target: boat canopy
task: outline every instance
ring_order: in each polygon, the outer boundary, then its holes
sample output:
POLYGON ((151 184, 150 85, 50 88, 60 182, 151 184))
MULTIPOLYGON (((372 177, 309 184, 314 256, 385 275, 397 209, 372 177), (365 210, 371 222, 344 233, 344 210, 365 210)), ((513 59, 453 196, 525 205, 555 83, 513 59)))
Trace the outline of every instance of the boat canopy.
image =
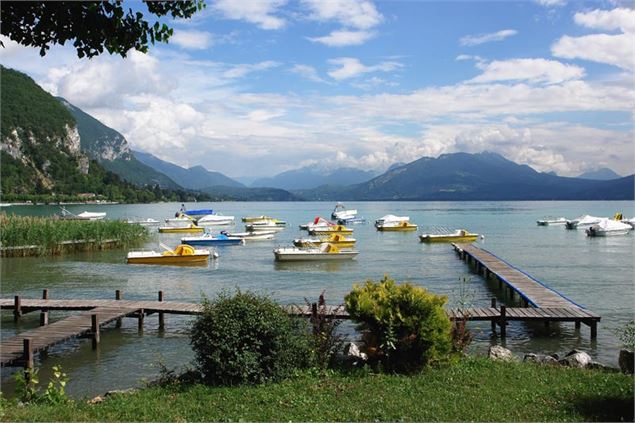
POLYGON ((409 216, 397 216, 389 214, 382 217, 383 218, 378 219, 378 221, 385 222, 393 222, 406 221, 410 221, 409 216))
POLYGON ((214 214, 212 209, 198 209, 194 210, 183 210, 182 212, 190 216, 199 215, 207 215, 214 214))

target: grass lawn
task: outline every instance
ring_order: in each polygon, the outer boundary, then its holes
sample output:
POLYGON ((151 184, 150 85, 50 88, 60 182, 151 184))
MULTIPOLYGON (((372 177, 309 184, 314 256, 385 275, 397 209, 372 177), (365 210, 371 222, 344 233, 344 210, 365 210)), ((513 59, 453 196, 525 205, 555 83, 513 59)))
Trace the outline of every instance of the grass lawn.
POLYGON ((515 363, 509 364, 471 358, 451 367, 429 370, 414 376, 362 374, 350 375, 335 373, 319 376, 307 373, 281 383, 256 386, 230 387, 213 387, 197 384, 186 384, 147 388, 133 394, 112 396, 99 404, 91 405, 79 400, 67 405, 50 406, 40 405, 19 406, 5 402, 1 420, 7 421, 339 421, 632 421, 634 401, 633 376, 593 370, 545 367, 531 364, 515 363))

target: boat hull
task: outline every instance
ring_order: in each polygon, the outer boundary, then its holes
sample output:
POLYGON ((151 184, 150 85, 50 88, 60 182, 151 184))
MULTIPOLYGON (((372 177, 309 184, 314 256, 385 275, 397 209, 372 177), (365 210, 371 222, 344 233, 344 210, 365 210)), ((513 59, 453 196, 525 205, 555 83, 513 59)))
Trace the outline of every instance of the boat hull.
POLYGON ((419 228, 418 227, 417 225, 411 225, 407 226, 378 226, 377 229, 378 231, 387 232, 410 232, 415 231, 419 228))
POLYGON ((356 256, 360 253, 356 252, 347 252, 343 251, 338 253, 325 253, 319 254, 309 253, 305 254, 297 253, 286 253, 282 252, 280 253, 274 251, 275 259, 277 261, 324 261, 332 261, 351 260, 356 258, 356 256))
POLYGON ((474 235, 466 236, 458 236, 446 235, 448 236, 443 235, 439 236, 421 235, 419 237, 421 242, 428 243, 439 243, 458 242, 462 243, 467 242, 473 242, 478 239, 478 235, 474 235))
POLYGON ((320 240, 313 242, 305 240, 294 240, 293 243, 296 247, 304 248, 315 247, 327 243, 331 244, 339 248, 353 248, 355 245, 355 241, 331 241, 327 240, 321 241, 320 240))
POLYGON ((185 238, 181 239, 181 243, 193 246, 212 246, 233 245, 240 245, 244 244, 244 239, 197 239, 189 240, 185 238))
POLYGON ((596 231, 588 228, 586 232, 588 236, 593 237, 604 237, 619 236, 626 235, 631 231, 629 230, 623 229, 625 230, 602 231, 596 231))
POLYGON ((157 230, 161 233, 202 233, 204 232, 204 228, 198 227, 161 227, 157 230))
POLYGON ((210 254, 206 254, 201 254, 178 256, 163 255, 140 257, 127 257, 127 264, 149 264, 158 265, 163 264, 167 265, 190 264, 208 263, 210 254))

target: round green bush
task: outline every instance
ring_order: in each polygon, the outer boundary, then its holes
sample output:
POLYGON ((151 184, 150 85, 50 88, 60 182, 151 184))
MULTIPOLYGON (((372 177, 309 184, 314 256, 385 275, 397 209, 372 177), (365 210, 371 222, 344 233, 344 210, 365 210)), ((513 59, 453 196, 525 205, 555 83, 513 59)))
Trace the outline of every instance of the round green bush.
POLYGON ((213 301, 203 300, 203 312, 194 322, 191 334, 191 343, 196 356, 196 364, 208 384, 221 385, 255 384, 278 380, 289 376, 295 369, 307 366, 310 352, 305 320, 292 317, 279 305, 267 297, 248 292, 237 291, 233 296, 223 292, 213 301))
POLYGON ((381 364, 384 370, 399 372, 410 372, 418 370, 424 366, 446 360, 451 352, 451 323, 443 308, 448 297, 433 294, 425 289, 408 283, 398 285, 386 276, 379 282, 368 280, 363 286, 355 285, 350 293, 345 298, 346 309, 363 333, 366 351, 371 361, 381 364))

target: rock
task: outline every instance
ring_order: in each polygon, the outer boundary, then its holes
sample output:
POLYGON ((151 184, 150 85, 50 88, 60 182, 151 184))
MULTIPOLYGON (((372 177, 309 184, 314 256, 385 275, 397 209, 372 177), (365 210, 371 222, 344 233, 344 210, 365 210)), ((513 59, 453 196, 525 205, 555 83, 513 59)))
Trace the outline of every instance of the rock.
POLYGON ((498 345, 490 347, 488 351, 488 358, 499 361, 514 361, 514 356, 510 350, 498 345))
POLYGON ((523 361, 528 362, 532 362, 537 364, 546 365, 559 365, 558 360, 552 356, 546 355, 529 353, 525 355, 523 361))
POLYGON ((611 367, 595 361, 592 361, 587 367, 588 369, 592 369, 601 370, 607 372, 618 372, 619 370, 615 368, 611 367))
POLYGON ((369 358, 368 357, 366 353, 361 352, 359 348, 355 343, 351 342, 352 343, 349 343, 345 349, 345 355, 351 358, 358 359, 365 361, 369 358))
POLYGON ((558 359, 559 361, 559 355, 556 353, 552 354, 549 356, 553 358, 557 361, 558 359))
POLYGON ((634 352, 626 349, 622 349, 619 354, 619 358, 618 360, 620 368, 623 373, 630 374, 634 374, 634 352))
POLYGON ((592 361, 591 357, 586 352, 573 350, 572 353, 567 354, 563 359, 558 362, 561 364, 567 366, 581 368, 586 368, 592 361))
POLYGON ((583 351, 575 349, 574 349, 570 351, 564 356, 565 358, 578 353, 583 352, 583 351))

